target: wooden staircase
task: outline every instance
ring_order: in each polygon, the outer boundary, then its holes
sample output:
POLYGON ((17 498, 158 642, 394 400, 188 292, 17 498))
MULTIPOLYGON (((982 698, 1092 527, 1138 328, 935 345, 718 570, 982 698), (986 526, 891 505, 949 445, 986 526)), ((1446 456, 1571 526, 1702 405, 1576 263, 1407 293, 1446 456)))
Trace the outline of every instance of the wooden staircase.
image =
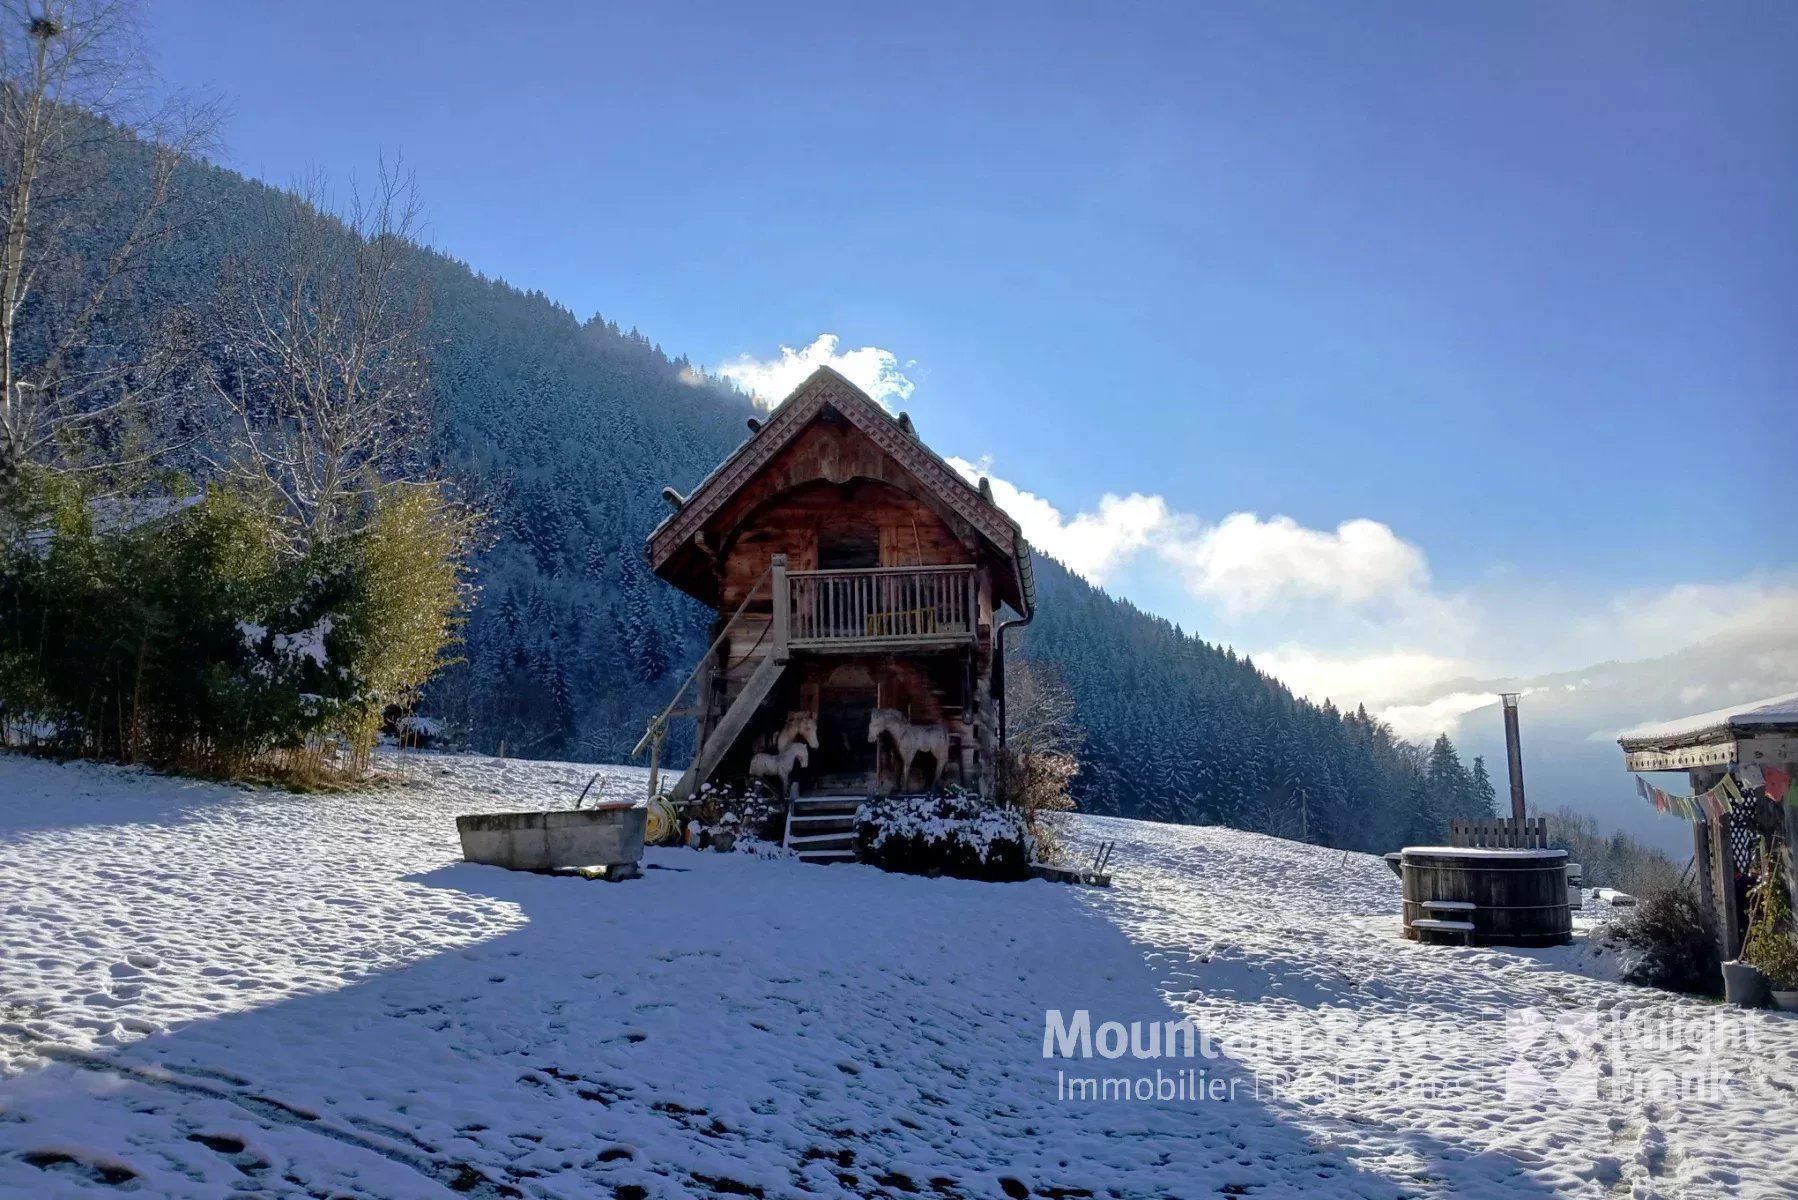
POLYGON ((693 763, 668 793, 677 804, 692 797, 730 749, 785 670, 786 660, 770 654, 761 660, 730 707, 706 739, 693 763))
POLYGON ((836 795, 799 798, 791 802, 783 845, 795 852, 802 861, 818 863, 855 861, 855 814, 863 800, 860 796, 836 795))
MULTIPOLYGON (((784 604, 776 604, 772 625, 773 641, 733 702, 701 746, 693 762, 666 794, 676 804, 692 799, 727 754, 786 669, 789 658, 789 624, 784 604)), ((777 600, 787 595, 786 556, 778 553, 674 694, 668 705, 650 721, 645 733, 631 754, 634 759, 647 749, 650 754, 650 796, 658 792, 660 777, 660 754, 670 720, 677 716, 696 716, 700 711, 679 708, 687 693, 766 582, 771 582, 777 600)))

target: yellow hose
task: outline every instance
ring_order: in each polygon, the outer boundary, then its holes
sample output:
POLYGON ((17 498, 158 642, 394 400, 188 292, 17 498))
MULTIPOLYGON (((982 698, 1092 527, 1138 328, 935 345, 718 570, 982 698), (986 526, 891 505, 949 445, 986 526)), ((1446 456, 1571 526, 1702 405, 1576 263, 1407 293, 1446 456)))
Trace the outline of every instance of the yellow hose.
POLYGON ((647 805, 645 832, 645 840, 648 844, 657 845, 668 844, 678 838, 679 826, 677 815, 672 805, 664 796, 659 795, 652 798, 647 805))

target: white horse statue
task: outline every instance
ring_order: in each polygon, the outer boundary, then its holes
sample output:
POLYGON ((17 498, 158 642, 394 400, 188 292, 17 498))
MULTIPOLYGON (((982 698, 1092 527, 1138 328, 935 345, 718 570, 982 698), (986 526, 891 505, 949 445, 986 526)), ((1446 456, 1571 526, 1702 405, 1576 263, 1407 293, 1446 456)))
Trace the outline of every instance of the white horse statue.
POLYGON ((938 788, 948 760, 948 733, 942 726, 914 725, 898 709, 876 708, 871 715, 868 741, 877 743, 884 733, 892 737, 902 764, 898 787, 901 792, 906 789, 914 759, 920 753, 930 754, 935 764, 930 790, 938 788))
POLYGON ((753 755, 749 767, 749 776, 779 781, 779 796, 784 800, 788 795, 791 776, 795 766, 809 766, 809 750, 804 741, 795 741, 772 753, 763 752, 753 755))
POLYGON ((776 751, 783 751, 796 742, 803 742, 814 750, 819 747, 818 732, 818 720, 816 712, 794 711, 789 713, 785 723, 776 740, 776 751))

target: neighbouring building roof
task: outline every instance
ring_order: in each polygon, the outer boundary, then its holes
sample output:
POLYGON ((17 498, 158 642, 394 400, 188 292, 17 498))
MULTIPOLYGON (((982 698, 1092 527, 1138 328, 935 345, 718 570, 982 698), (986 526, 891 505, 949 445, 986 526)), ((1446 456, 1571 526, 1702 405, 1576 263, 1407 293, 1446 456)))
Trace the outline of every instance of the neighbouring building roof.
POLYGON ((1025 616, 1033 610, 1036 595, 1028 545, 1014 520, 916 436, 914 432, 841 374, 822 366, 770 413, 760 428, 697 485, 678 510, 667 516, 648 537, 646 551, 651 567, 659 572, 731 499, 829 407, 841 415, 895 460, 918 484, 1012 560, 1016 567, 1015 594, 1025 616))
MULTIPOLYGON (((87 516, 94 532, 103 535, 117 535, 168 519, 205 501, 206 493, 202 490, 183 496, 108 497, 91 500, 86 503, 87 516)), ((25 541, 34 553, 45 553, 57 535, 54 527, 40 527, 26 532, 25 541)))
POLYGON ((1798 691, 1740 704, 1670 721, 1645 724, 1619 734, 1619 742, 1626 750, 1661 749, 1734 738, 1743 734, 1772 733, 1798 729, 1798 691))

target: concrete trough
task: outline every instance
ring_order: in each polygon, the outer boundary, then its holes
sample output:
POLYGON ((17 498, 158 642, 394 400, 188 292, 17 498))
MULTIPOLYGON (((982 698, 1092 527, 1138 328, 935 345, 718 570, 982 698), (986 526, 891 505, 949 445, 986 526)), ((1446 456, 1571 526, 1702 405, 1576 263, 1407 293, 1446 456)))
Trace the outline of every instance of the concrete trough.
POLYGON ((460 815, 456 821, 466 861, 536 872, 600 868, 608 881, 638 876, 645 840, 646 808, 632 804, 609 804, 589 808, 548 811, 460 815))

